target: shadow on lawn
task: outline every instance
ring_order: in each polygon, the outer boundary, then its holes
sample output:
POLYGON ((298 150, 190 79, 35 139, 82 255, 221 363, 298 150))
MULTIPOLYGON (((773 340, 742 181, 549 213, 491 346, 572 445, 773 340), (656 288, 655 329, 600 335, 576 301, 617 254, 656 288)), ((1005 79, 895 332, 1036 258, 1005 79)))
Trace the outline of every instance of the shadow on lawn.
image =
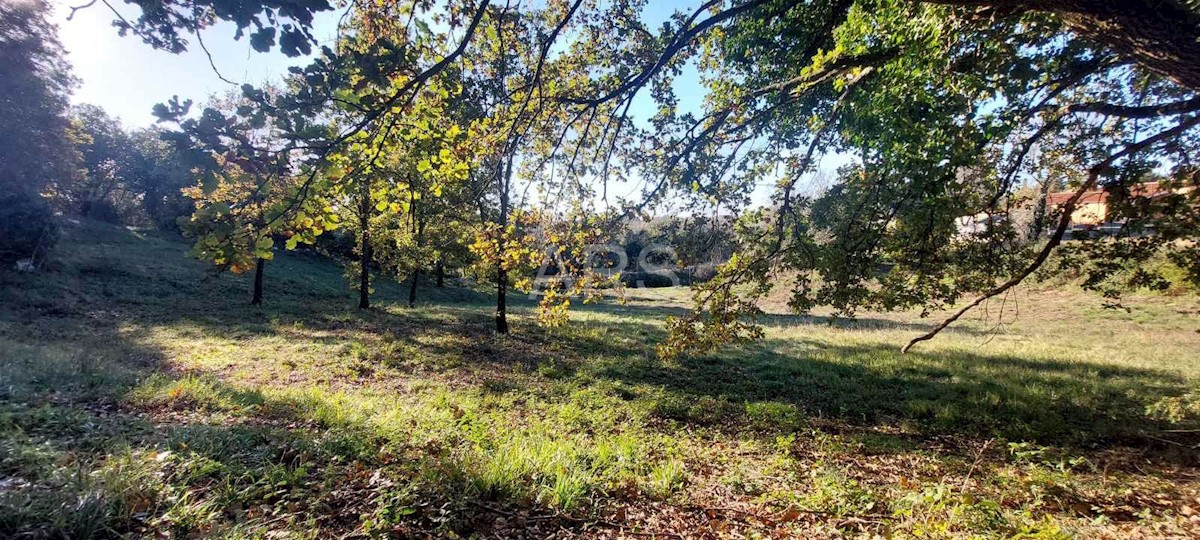
MULTIPOLYGON (((496 515, 471 504, 483 495, 507 507, 531 507, 527 499, 477 491, 472 471, 447 451, 432 448, 380 450, 389 442, 362 423, 321 421, 313 410, 323 405, 270 396, 257 388, 232 387, 211 376, 198 376, 176 370, 143 329, 128 329, 121 318, 88 316, 87 305, 65 305, 62 298, 42 302, 6 303, 0 310, 0 351, 6 358, 0 381, 0 457, 0 537, 100 538, 168 531, 178 537, 240 531, 248 535, 283 528, 344 534, 359 531, 365 517, 371 515, 397 537, 455 533, 464 536, 493 529, 496 515), (174 517, 147 528, 152 519, 166 514, 174 517)), ((207 331, 230 331, 244 323, 238 320, 216 325, 182 317, 162 324, 200 324, 207 331)), ((574 522, 551 517, 538 521, 546 527, 573 526, 574 522)), ((4 280, 0 297, 9 300, 23 295, 4 280)), ((380 316, 377 322, 396 323, 393 317, 380 316)), ((533 504, 535 512, 554 514, 533 504)))
MULTIPOLYGON (((661 325, 646 322, 682 311, 677 308, 588 305, 582 311, 615 316, 616 320, 592 320, 557 329, 543 329, 519 321, 512 336, 495 336, 490 313, 471 304, 444 304, 410 311, 382 298, 375 309, 361 312, 343 304, 341 295, 311 296, 292 293, 264 308, 253 309, 209 297, 206 309, 161 311, 147 316, 157 325, 180 326, 227 339, 281 334, 327 344, 357 343, 370 352, 367 361, 406 365, 423 373, 437 373, 459 384, 478 384, 500 392, 522 388, 511 369, 519 364, 527 372, 550 364, 560 379, 581 373, 633 385, 649 385, 664 390, 662 401, 687 403, 685 410, 670 402, 659 407, 666 416, 683 423, 708 424, 714 416, 732 415, 735 429, 746 404, 767 402, 791 406, 804 416, 867 426, 903 424, 917 432, 1003 438, 1069 445, 1145 444, 1144 431, 1161 427, 1145 415, 1146 408, 1160 399, 1181 395, 1190 388, 1182 377, 1159 371, 961 351, 899 353, 893 343, 840 344, 809 339, 765 340, 706 356, 663 364, 654 355, 654 347, 664 336, 661 325)), ((922 325, 881 319, 848 320, 775 315, 767 318, 766 325, 830 324, 846 329, 923 329, 922 325)), ((523 296, 514 306, 517 312, 529 309, 530 303, 523 296)))
MULTIPOLYGON (((1148 416, 1147 407, 1165 398, 1180 396, 1192 388, 1184 377, 1168 372, 1085 362, 1068 362, 1050 358, 967 352, 956 349, 899 353, 894 343, 876 342, 845 344, 802 338, 764 340, 714 354, 665 363, 656 358, 653 347, 665 337, 661 325, 630 318, 573 323, 562 329, 520 328, 516 335, 498 339, 491 331, 491 319, 471 310, 452 315, 442 312, 435 316, 455 318, 454 326, 440 329, 458 338, 430 348, 432 352, 465 359, 444 371, 453 376, 469 371, 480 375, 490 389, 520 389, 520 383, 503 384, 513 377, 511 366, 551 367, 552 377, 585 384, 592 378, 662 389, 655 410, 677 421, 694 425, 712 425, 714 416, 740 430, 755 422, 751 409, 781 405, 791 406, 803 416, 862 426, 902 425, 918 433, 1003 438, 1080 447, 1141 446, 1166 456, 1177 448, 1160 444, 1145 436, 1168 426, 1148 416)), ((375 316, 372 320, 383 325, 371 331, 411 340, 414 335, 412 314, 375 316)), ((1186 463, 1195 463, 1195 457, 1182 457, 1186 463)), ((871 321, 850 324, 893 324, 871 321)))
MULTIPOLYGON (((708 356, 663 364, 652 351, 663 336, 661 326, 631 318, 577 323, 549 331, 521 323, 513 337, 493 336, 489 312, 454 304, 409 311, 388 302, 390 291, 381 293, 381 309, 359 313, 336 288, 308 292, 301 287, 272 295, 262 310, 245 307, 243 283, 225 279, 198 283, 199 269, 183 263, 164 269, 158 260, 175 249, 167 246, 135 261, 108 258, 102 246, 43 284, 34 277, 0 276, 0 344, 9 349, 0 400, 3 475, 30 480, 30 497, 7 506, 0 527, 2 535, 39 530, 51 536, 87 537, 141 526, 134 514, 164 509, 143 503, 142 491, 105 490, 102 484, 55 484, 61 462, 82 471, 104 466, 106 454, 166 448, 189 460, 167 480, 201 492, 223 525, 270 517, 248 515, 256 507, 284 508, 304 521, 296 528, 354 529, 364 513, 388 507, 420 527, 434 527, 450 508, 448 528, 463 533, 487 528, 470 504, 472 473, 443 448, 405 449, 399 457, 380 452, 381 440, 364 426, 315 421, 311 412, 253 389, 232 388, 210 377, 202 394, 216 401, 172 401, 154 422, 120 405, 123 398, 152 374, 172 382, 189 377, 173 370, 164 352, 152 347, 146 328, 169 326, 230 338, 291 334, 293 338, 363 343, 368 348, 391 342, 416 347, 422 354, 460 359, 436 369, 469 383, 514 380, 507 388, 521 387, 512 365, 538 366, 554 362, 558 377, 585 385, 601 379, 622 385, 632 398, 653 399, 656 415, 690 426, 724 422, 743 430, 753 410, 773 411, 766 420, 786 418, 790 409, 800 416, 860 425, 910 424, 917 432, 1008 438, 1074 445, 1140 443, 1139 430, 1156 426, 1143 412, 1155 399, 1184 393, 1188 382, 1163 372, 987 354, 921 352, 901 356, 892 344, 835 344, 814 340, 767 340, 708 356), (387 468, 395 490, 380 488, 372 472, 387 468), (439 471, 440 484, 419 484, 427 471, 439 471), (82 512, 77 504, 86 493, 96 493, 82 512), (163 285, 182 287, 178 294, 162 296, 163 285)), ((630 308, 601 306, 587 309, 620 316, 630 308)), ((491 493, 502 504, 527 505, 528 501, 491 493)), ((643 312, 659 317, 675 308, 655 307, 643 312)), ((778 324, 802 324, 803 318, 777 318, 778 324)), ((845 323, 891 325, 895 322, 845 323)))
MULTIPOLYGON (((803 315, 772 313, 765 313, 758 316, 757 323, 768 328, 791 328, 811 325, 850 330, 904 330, 916 333, 923 333, 929 330, 936 322, 909 322, 877 317, 856 317, 852 318, 816 315, 803 315)), ((649 317, 662 320, 670 316, 679 317, 689 314, 691 310, 678 306, 646 305, 622 305, 614 303, 596 303, 571 308, 576 311, 599 313, 619 317, 626 316, 649 317)), ((988 335, 986 331, 959 325, 946 328, 944 335, 956 334, 977 336, 988 335)))
MULTIPOLYGON (((739 405, 767 400, 791 405, 807 416, 869 424, 903 422, 924 430, 1053 442, 1092 443, 1128 437, 1154 425, 1143 411, 1160 398, 1181 395, 1188 382, 1165 372, 957 351, 899 354, 891 343, 843 344, 799 339, 763 341, 712 355, 664 365, 654 357, 654 346, 663 339, 663 329, 653 321, 684 312, 680 307, 592 304, 579 309, 607 317, 554 329, 540 329, 525 320, 516 320, 514 336, 494 336, 490 310, 480 308, 476 296, 426 290, 427 296, 461 301, 410 310, 402 307, 403 286, 381 282, 374 310, 356 311, 334 265, 318 265, 302 256, 282 256, 270 265, 279 274, 268 282, 267 306, 255 309, 244 305, 246 278, 204 278, 197 284, 203 265, 183 259, 185 246, 163 242, 129 251, 131 258, 113 258, 104 242, 144 242, 119 235, 93 245, 80 246, 74 263, 59 280, 73 285, 46 295, 57 300, 17 295, 9 305, 26 307, 24 312, 8 318, 30 322, 44 332, 68 331, 78 321, 168 326, 227 339, 280 335, 332 345, 342 343, 381 353, 368 356, 367 361, 405 364, 424 373, 438 372, 465 383, 506 389, 514 364, 533 369, 550 363, 561 376, 571 377, 579 370, 610 380, 661 387, 668 396, 685 400, 703 396, 739 405), (186 284, 181 294, 163 295, 163 286, 186 284), (181 258, 170 266, 162 261, 169 255, 181 258), (305 282, 319 280, 324 287, 307 288, 305 282)), ((770 315, 763 322, 771 326, 829 325, 849 329, 924 329, 924 325, 881 319, 848 319, 770 315)), ((512 295, 514 312, 526 312, 533 303, 526 295, 512 295)), ((959 326, 954 332, 973 332, 959 326)))
MULTIPOLYGON (((1147 406, 1162 398, 1181 395, 1190 388, 1184 378, 1160 371, 956 351, 900 354, 892 344, 837 345, 819 341, 768 340, 719 354, 664 363, 652 358, 605 366, 599 373, 604 377, 633 384, 645 384, 665 388, 668 397, 689 403, 736 404, 771 402, 793 405, 808 417, 838 420, 866 426, 900 424, 921 432, 1034 441, 1074 446, 1146 444, 1145 431, 1162 427, 1145 414, 1147 406)), ((693 413, 703 417, 705 412, 690 409, 679 416, 686 421, 693 413)))
MULTIPOLYGON (((265 414, 273 402, 256 389, 234 388, 208 376, 208 392, 241 412, 209 411, 210 402, 184 393, 166 408, 129 404, 150 380, 189 381, 195 376, 179 371, 149 333, 157 326, 176 326, 230 337, 272 334, 316 309, 333 307, 344 295, 339 292, 280 292, 275 303, 262 310, 245 307, 239 281, 204 276, 199 265, 183 258, 182 249, 169 245, 128 250, 132 257, 109 256, 107 243, 143 241, 124 231, 100 236, 93 246, 72 245, 69 235, 62 249, 68 261, 41 275, 18 275, 0 271, 0 466, 0 537, 99 538, 146 533, 148 521, 176 503, 174 520, 162 526, 180 536, 211 534, 241 526, 279 528, 278 512, 298 517, 297 531, 315 526, 350 534, 390 496, 406 496, 440 511, 450 507, 460 516, 436 524, 419 511, 405 519, 419 527, 441 527, 467 534, 495 516, 477 516, 459 487, 459 498, 446 507, 449 485, 418 492, 385 489, 372 479, 372 471, 391 465, 397 486, 405 474, 415 477, 423 470, 414 463, 384 462, 377 439, 350 425, 321 425, 301 416, 265 414)), ((313 326, 334 330, 344 326, 369 332, 388 327, 418 330, 414 321, 380 312, 360 314, 344 309, 313 326)), ((453 468, 446 455, 424 452, 421 467, 432 470, 453 468)))

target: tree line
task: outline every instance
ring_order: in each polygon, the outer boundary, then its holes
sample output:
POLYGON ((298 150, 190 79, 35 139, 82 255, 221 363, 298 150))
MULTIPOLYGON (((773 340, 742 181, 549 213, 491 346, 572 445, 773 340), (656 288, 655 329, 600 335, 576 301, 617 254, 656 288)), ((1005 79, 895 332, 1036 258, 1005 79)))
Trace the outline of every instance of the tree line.
MULTIPOLYGON (((137 16, 116 15, 116 28, 158 48, 181 52, 215 19, 232 22, 255 50, 313 57, 273 86, 251 86, 200 106, 179 97, 155 108, 172 146, 197 180, 185 191, 195 209, 182 223, 197 256, 229 270, 260 272, 275 248, 319 243, 335 231, 354 258, 361 307, 369 307, 373 267, 413 276, 455 264, 495 287, 497 332, 508 332, 506 291, 531 286, 528 276, 549 253, 561 267, 543 291, 540 320, 550 325, 562 320, 573 296, 613 285, 585 246, 608 241, 621 227, 669 204, 691 215, 726 215, 737 238, 709 281, 694 286, 694 310, 669 322, 670 336, 659 351, 666 357, 762 335, 754 321, 763 297, 782 288, 798 313, 826 305, 847 316, 861 309, 941 309, 967 302, 922 342, 988 298, 1003 294, 1041 269, 1055 253, 1085 262, 1088 285, 1112 279, 1155 284, 1151 259, 1166 257, 1200 283, 1198 130, 1200 99, 1193 56, 1200 31, 1200 12, 1185 2, 828 0, 800 3, 781 0, 710 0, 651 22, 642 2, 440 0, 348 4, 340 20, 336 43, 319 47, 311 32, 315 15, 334 8, 324 1, 137 1, 137 16), (1070 238, 1070 216, 1086 191, 1104 189, 1126 233, 1104 239, 1070 238), (1048 236, 1011 218, 1051 185, 1065 185, 1074 195, 1048 215, 1048 236), (826 190, 806 189, 821 156, 835 151, 854 156, 826 190), (1136 187, 1150 175, 1162 179, 1163 193, 1148 197, 1136 187), (752 206, 750 194, 763 185, 774 187, 768 206, 752 206), (982 229, 962 235, 957 220, 983 215, 982 229), (615 197, 610 186, 640 185, 634 195, 615 197), (704 96, 698 107, 680 105, 684 92, 704 96)), ((45 30, 22 53, 51 60, 30 68, 48 102, 64 100, 69 74, 54 69, 53 36, 45 30)), ((67 171, 46 171, 38 178, 66 178, 67 171)), ((35 123, 42 132, 64 119, 35 123)))

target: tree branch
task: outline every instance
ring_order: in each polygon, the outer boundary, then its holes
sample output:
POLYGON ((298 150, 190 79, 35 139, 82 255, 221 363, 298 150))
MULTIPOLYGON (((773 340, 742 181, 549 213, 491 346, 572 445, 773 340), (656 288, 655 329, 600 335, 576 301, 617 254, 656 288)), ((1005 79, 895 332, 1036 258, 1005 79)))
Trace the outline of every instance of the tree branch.
POLYGON ((1200 95, 1187 100, 1144 106, 1131 106, 1099 102, 1076 103, 1067 107, 1067 111, 1071 113, 1095 113, 1110 116, 1129 118, 1150 118, 1177 115, 1200 110, 1200 95))
POLYGON ((71 21, 75 15, 78 11, 92 7, 98 0, 91 0, 85 4, 77 6, 70 7, 70 12, 65 20, 71 21))
POLYGON ((1174 127, 1143 140, 1129 145, 1089 169, 1087 178, 1063 205, 1059 222, 1054 233, 1047 243, 1028 266, 1017 275, 1000 285, 986 292, 967 305, 961 308, 930 331, 909 341, 900 351, 906 353, 919 342, 930 340, 969 311, 989 299, 1003 293, 1016 286, 1042 266, 1063 239, 1070 225, 1073 213, 1079 201, 1085 193, 1096 186, 1100 175, 1106 171, 1117 161, 1177 136, 1200 124, 1200 114, 1184 120, 1174 127))
POLYGON ((1182 87, 1200 91, 1200 63, 1195 62, 1200 56, 1200 10, 1188 0, 914 0, 929 3, 979 9, 998 15, 1017 15, 1030 12, 1051 13, 1078 35, 1135 61, 1143 68, 1174 81, 1182 87))

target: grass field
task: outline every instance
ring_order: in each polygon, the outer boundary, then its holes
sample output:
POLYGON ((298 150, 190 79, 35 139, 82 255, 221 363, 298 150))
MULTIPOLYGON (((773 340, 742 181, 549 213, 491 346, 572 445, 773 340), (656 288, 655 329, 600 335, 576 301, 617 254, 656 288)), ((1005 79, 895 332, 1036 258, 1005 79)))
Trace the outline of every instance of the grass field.
POLYGON ((665 364, 654 356, 664 317, 685 307, 686 290, 628 290, 628 303, 581 306, 563 329, 538 329, 524 304, 517 306, 513 336, 494 336, 487 296, 465 289, 421 289, 424 300, 416 309, 403 308, 406 291, 399 284, 379 284, 373 311, 358 311, 335 263, 289 252, 267 266, 265 307, 250 308, 247 277, 219 276, 187 257, 184 243, 105 225, 67 224, 53 267, 39 275, 0 273, 0 537, 307 538, 402 537, 587 538, 1192 538, 1200 534, 1200 303, 1195 297, 1146 296, 1128 299, 1128 310, 1103 309, 1101 299, 1073 292, 1024 290, 905 356, 898 347, 930 324, 912 314, 865 314, 856 321, 772 314, 765 317, 766 340, 665 364))

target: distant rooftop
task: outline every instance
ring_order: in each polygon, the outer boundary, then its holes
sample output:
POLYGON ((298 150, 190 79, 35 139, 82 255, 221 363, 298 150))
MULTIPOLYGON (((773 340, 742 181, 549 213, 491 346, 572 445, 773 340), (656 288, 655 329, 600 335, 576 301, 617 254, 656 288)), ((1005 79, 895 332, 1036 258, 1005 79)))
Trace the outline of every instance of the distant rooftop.
MULTIPOLYGON (((1161 188, 1158 182, 1147 182, 1133 186, 1131 190, 1133 195, 1142 196, 1155 196, 1167 193, 1167 191, 1161 188)), ((1108 192, 1102 189, 1086 191, 1079 200, 1079 204, 1101 204, 1106 203, 1109 196, 1108 192)), ((1052 206, 1064 204, 1074 195, 1075 191, 1063 191, 1049 194, 1047 198, 1047 204, 1052 206)))

